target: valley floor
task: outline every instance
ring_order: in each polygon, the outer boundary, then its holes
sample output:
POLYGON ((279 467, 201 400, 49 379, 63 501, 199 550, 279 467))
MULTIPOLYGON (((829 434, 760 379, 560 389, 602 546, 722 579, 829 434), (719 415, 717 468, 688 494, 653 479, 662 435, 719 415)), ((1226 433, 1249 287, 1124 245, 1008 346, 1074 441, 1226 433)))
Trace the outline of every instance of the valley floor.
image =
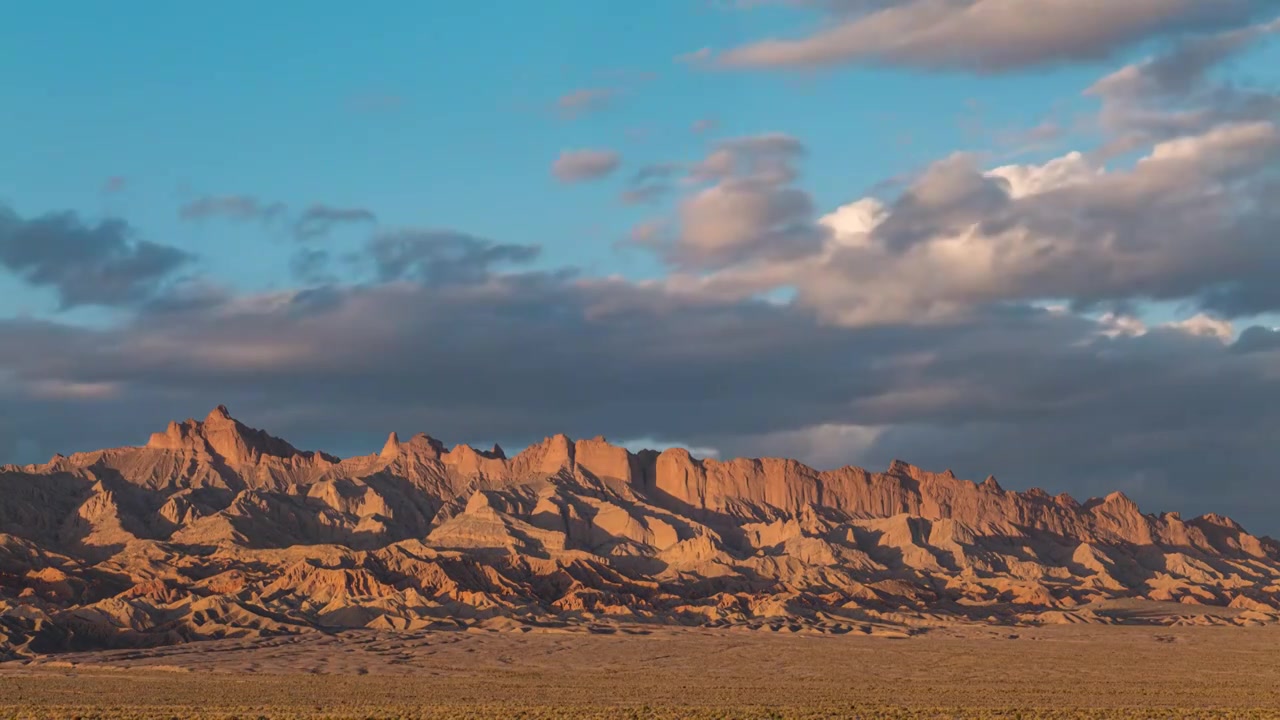
POLYGON ((1011 627, 956 625, 931 630, 909 638, 788 634, 771 631, 601 629, 437 632, 413 635, 361 632, 205 642, 155 649, 70 654, 0 664, 0 717, 161 718, 485 718, 526 717, 693 718, 946 717, 1053 718, 1092 717, 1280 717, 1280 628, 1115 626, 1011 627))

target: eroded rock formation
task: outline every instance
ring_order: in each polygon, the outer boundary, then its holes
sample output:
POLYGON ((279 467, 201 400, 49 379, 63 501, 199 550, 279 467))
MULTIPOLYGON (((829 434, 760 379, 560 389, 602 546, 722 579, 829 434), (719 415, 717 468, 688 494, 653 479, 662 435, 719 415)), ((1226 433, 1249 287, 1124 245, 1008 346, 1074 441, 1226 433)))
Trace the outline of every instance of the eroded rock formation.
POLYGON ((1161 622, 1265 623, 1280 618, 1280 546, 1220 516, 1147 515, 1121 493, 1081 503, 1066 495, 1005 491, 992 477, 979 484, 897 462, 880 474, 852 467, 822 472, 788 459, 699 460, 679 449, 633 453, 604 441, 553 436, 515 455, 445 445, 421 433, 405 441, 392 434, 377 454, 343 459, 307 451, 239 422, 220 406, 203 420, 172 423, 142 446, 59 456, 42 465, 0 467, 0 656, 354 627, 407 631, 485 625, 505 627, 582 623, 641 623, 782 628, 837 632, 892 625, 907 629, 954 621, 1023 623, 1120 621, 1100 608, 1117 601, 1181 603, 1189 610, 1156 615, 1161 622))

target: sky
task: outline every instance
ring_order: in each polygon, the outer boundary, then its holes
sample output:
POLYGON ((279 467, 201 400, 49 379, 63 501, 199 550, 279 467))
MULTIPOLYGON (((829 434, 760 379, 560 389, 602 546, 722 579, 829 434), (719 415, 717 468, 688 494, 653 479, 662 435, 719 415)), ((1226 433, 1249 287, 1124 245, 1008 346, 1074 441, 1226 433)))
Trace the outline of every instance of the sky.
POLYGON ((1280 284, 1280 3, 1275 0, 657 0, 642 2, 290 4, 50 3, 10 9, 0 35, 0 349, 0 462, 29 463, 76 451, 138 443, 169 420, 203 416, 215 404, 300 446, 347 455, 375 452, 390 431, 514 449, 559 431, 639 446, 682 445, 708 457, 787 455, 823 468, 851 463, 881 469, 893 459, 1085 498, 1122 489, 1149 511, 1229 514, 1259 532, 1280 533, 1280 284))

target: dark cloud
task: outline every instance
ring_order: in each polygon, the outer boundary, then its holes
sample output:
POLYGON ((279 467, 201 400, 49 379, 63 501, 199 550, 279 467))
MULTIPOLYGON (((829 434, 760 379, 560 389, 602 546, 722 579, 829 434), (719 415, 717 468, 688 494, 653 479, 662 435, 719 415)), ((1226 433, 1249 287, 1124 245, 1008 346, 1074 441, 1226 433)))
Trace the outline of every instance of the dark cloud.
MULTIPOLYGON (((466 282, 402 283, 239 298, 213 305, 145 315, 120 329, 86 330, 43 322, 0 322, 0 367, 7 371, 6 406, 33 420, 15 431, 27 446, 64 451, 139 440, 174 416, 197 415, 223 401, 245 419, 303 444, 344 453, 371 452, 389 429, 433 432, 449 440, 498 440, 514 447, 557 431, 719 447, 729 454, 794 453, 813 461, 886 462, 890 454, 978 478, 992 471, 1012 486, 1041 485, 1086 496, 1121 487, 1152 508, 1235 513, 1262 530, 1276 530, 1271 485, 1280 450, 1267 431, 1280 423, 1280 348, 1258 347, 1245 354, 1218 339, 1171 328, 1108 338, 1097 323, 1074 316, 1011 306, 954 325, 847 328, 829 325, 799 306, 717 300, 613 281, 588 281, 555 274, 483 275, 467 260, 466 282), (843 426, 878 429, 846 450, 794 444, 795 439, 843 426)), ((475 254, 476 242, 448 240, 448 244, 475 254)))
MULTIPOLYGON (((188 203, 179 210, 180 217, 185 220, 198 221, 213 218, 221 218, 243 222, 255 221, 269 224, 289 214, 287 205, 280 202, 265 202, 248 195, 229 195, 225 196, 204 196, 188 203)), ((372 211, 362 208, 338 207, 317 202, 294 217, 292 230, 294 237, 300 241, 314 240, 325 236, 342 225, 359 225, 377 223, 377 217, 372 211)))
POLYGON ((303 283, 310 284, 336 282, 336 277, 330 272, 331 257, 330 253, 326 251, 308 247, 301 247, 293 255, 290 260, 290 270, 294 278, 303 283))
POLYGON ((456 283, 473 283, 485 281, 496 266, 529 263, 537 259, 541 248, 525 245, 499 244, 462 233, 450 231, 412 230, 386 233, 373 237, 368 246, 368 252, 375 265, 377 277, 383 282, 410 280, 433 285, 456 283))
POLYGON ((134 238, 132 229, 124 220, 110 219, 87 225, 74 212, 53 213, 25 221, 10 209, 0 205, 0 265, 33 286, 52 288, 57 291, 62 309, 86 305, 114 306, 138 303, 154 295, 175 272, 193 259, 192 255, 173 247, 134 238))
POLYGON ((1280 18, 1267 23, 1184 39, 1152 58, 1126 66, 1104 77, 1086 91, 1087 95, 1100 99, 1103 105, 1099 118, 1102 127, 1115 136, 1098 154, 1104 157, 1122 154, 1151 143, 1206 131, 1226 123, 1271 122, 1280 116, 1280 94, 1267 87, 1254 88, 1213 78, 1213 71, 1247 48, 1280 31, 1280 18))
POLYGON ((680 163, 655 163, 643 166, 636 171, 629 180, 627 189, 622 192, 619 198, 622 203, 628 205, 651 204, 657 202, 673 191, 673 180, 686 169, 680 163))
POLYGON ((179 215, 184 220, 202 220, 214 218, 222 218, 239 221, 253 221, 270 222, 281 216, 286 210, 285 205, 277 202, 267 203, 249 195, 230 195, 226 196, 206 196, 193 200, 180 208, 179 215))
POLYGON ((769 39, 726 51, 714 59, 719 66, 734 68, 810 68, 849 64, 894 65, 935 70, 994 73, 1068 62, 1096 61, 1153 38, 1241 25, 1276 7, 1271 0, 1132 0, 1099 4, 1082 13, 1077 0, 888 0, 875 2, 810 3, 833 11, 832 20, 805 38, 769 39))
POLYGON ((343 208, 320 204, 316 204, 309 207, 299 216, 294 225, 294 236, 303 241, 316 239, 327 235, 339 226, 352 224, 359 225, 377 223, 376 215, 372 211, 362 208, 343 208))

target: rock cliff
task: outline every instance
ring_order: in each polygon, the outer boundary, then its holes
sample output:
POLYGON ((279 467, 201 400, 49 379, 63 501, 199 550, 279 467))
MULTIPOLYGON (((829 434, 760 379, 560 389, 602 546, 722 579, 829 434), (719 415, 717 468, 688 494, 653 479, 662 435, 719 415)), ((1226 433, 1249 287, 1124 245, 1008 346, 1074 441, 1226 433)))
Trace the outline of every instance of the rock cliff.
POLYGON ((241 423, 220 406, 203 419, 172 423, 141 446, 55 457, 43 465, 0 467, 0 657, 85 648, 144 646, 215 638, 358 627, 410 631, 492 624, 650 623, 848 632, 889 625, 909 630, 949 622, 1045 623, 1067 622, 1268 623, 1280 618, 1280 545, 1251 535, 1228 518, 1146 514, 1120 492, 1083 502, 1038 490, 1007 492, 992 477, 979 484, 896 461, 883 473, 852 467, 821 472, 787 459, 700 460, 679 449, 633 453, 599 438, 575 441, 557 434, 508 459, 502 449, 451 448, 422 433, 403 442, 394 432, 376 454, 347 458, 306 451, 241 423), (1162 608, 1158 613, 1113 613, 1119 602, 1162 608))

